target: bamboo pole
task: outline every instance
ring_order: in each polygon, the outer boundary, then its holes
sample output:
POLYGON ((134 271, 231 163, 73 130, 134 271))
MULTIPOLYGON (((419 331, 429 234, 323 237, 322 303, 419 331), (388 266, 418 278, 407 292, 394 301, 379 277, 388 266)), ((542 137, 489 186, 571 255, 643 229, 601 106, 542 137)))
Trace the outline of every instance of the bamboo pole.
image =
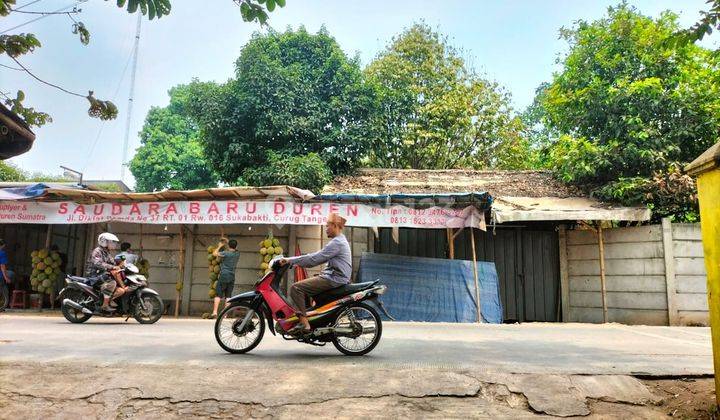
POLYGON ((473 271, 475 283, 475 296, 476 300, 477 322, 481 324, 481 313, 480 298, 479 281, 477 269, 477 265, 476 250, 474 236, 474 228, 470 226, 471 244, 472 248, 473 264, 473 271))
MULTIPOLYGON (((179 248, 179 254, 178 275, 179 273, 178 281, 182 283, 184 278, 185 255, 184 248, 184 230, 182 225, 180 225, 179 248)), ((181 291, 176 290, 176 298, 174 314, 175 318, 179 317, 180 302, 181 296, 181 291)))
POLYGON ((606 282, 605 269, 604 244, 602 224, 600 222, 597 229, 598 240, 599 254, 600 276, 601 286, 601 292, 603 315, 603 322, 606 323, 608 322, 608 316, 607 295, 606 282))

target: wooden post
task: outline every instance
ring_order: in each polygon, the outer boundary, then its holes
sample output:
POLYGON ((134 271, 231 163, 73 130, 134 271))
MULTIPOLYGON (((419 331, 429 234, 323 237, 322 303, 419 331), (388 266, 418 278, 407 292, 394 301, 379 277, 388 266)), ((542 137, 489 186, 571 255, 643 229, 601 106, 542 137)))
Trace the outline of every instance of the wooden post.
MULTIPOLYGON (((179 246, 178 274, 178 278, 177 282, 182 282, 184 277, 184 263, 185 259, 184 240, 184 227, 181 223, 180 227, 179 246)), ((180 305, 181 295, 181 291, 176 290, 176 298, 174 315, 177 319, 179 316, 180 305)))
POLYGON ((471 244, 472 248, 473 264, 473 271, 475 283, 475 294, 476 302, 477 320, 478 324, 482 322, 481 314, 480 295, 479 284, 479 280, 477 271, 477 267, 476 250, 474 236, 474 228, 470 226, 471 244))
MULTIPOLYGON (((49 249, 51 245, 51 239, 52 235, 53 225, 48 225, 45 242, 45 249, 49 249)), ((53 290, 49 296, 50 303, 51 307, 51 309, 54 309, 55 298, 54 287, 53 290)), ((55 285, 52 286, 56 286, 56 283, 55 285)))
POLYGON ((188 229, 185 225, 181 225, 182 230, 186 230, 184 240, 185 247, 184 252, 185 256, 183 259, 184 265, 182 282, 183 280, 182 297, 181 302, 183 315, 190 315, 191 296, 192 286, 193 261, 196 241, 201 244, 203 248, 208 248, 197 237, 197 225, 192 225, 192 230, 188 229))
POLYGON ((671 326, 679 325, 679 313, 677 301, 677 289, 675 267, 672 226, 669 218, 662 218, 662 232, 664 255, 665 276, 667 297, 668 319, 668 324, 671 326))
POLYGON ((139 224, 139 259, 142 259, 143 257, 143 223, 139 224))
POLYGON ((47 234, 46 232, 45 248, 48 249, 50 248, 51 244, 51 240, 53 228, 53 225, 48 225, 47 234))
POLYGON ((605 265, 604 250, 604 246, 603 231, 601 222, 600 222, 597 229, 599 252, 600 277, 601 285, 601 292, 603 315, 603 322, 607 323, 608 321, 607 292, 606 288, 605 265))
POLYGON ((559 261, 561 294, 562 322, 569 322, 569 317, 570 304, 569 299, 569 276, 568 269, 567 246, 567 227, 564 225, 560 225, 558 233, 559 241, 559 261))
MULTIPOLYGON (((290 225, 289 229, 288 248, 285 253, 285 257, 291 256, 295 256, 295 252, 297 244, 297 225, 290 225)), ((288 273, 287 277, 286 290, 287 296, 289 296, 290 290, 291 285, 295 282, 295 269, 290 268, 287 272, 288 273)))
POLYGON ((446 229, 447 235, 448 246, 449 254, 449 259, 454 259, 455 257, 454 241, 453 228, 448 228, 446 229))

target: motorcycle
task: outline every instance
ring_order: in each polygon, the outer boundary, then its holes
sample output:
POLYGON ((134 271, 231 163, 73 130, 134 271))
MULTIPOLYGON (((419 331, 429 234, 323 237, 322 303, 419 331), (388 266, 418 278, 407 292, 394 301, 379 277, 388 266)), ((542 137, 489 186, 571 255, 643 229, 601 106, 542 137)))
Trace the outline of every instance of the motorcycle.
POLYGON ((95 315, 99 316, 108 317, 119 315, 126 315, 126 321, 132 316, 138 322, 142 324, 151 324, 157 322, 161 317, 164 311, 164 304, 157 291, 148 287, 147 279, 139 273, 139 269, 133 264, 126 263, 120 273, 122 277, 123 284, 128 287, 127 292, 115 301, 118 308, 112 312, 100 311, 103 303, 103 296, 99 289, 105 278, 104 276, 94 277, 82 277, 68 275, 65 280, 67 285, 59 294, 58 298, 62 303, 61 309, 65 318, 72 323, 83 323, 95 315))
POLYGON ((299 321, 290 302, 280 289, 280 281, 290 265, 279 265, 282 256, 277 255, 270 262, 271 270, 255 283, 254 290, 233 296, 227 301, 228 305, 219 315, 215 324, 215 337, 221 348, 230 353, 247 353, 258 345, 264 336, 266 325, 273 335, 280 334, 284 339, 319 346, 323 346, 330 342, 345 355, 358 356, 366 354, 373 350, 380 340, 382 332, 382 321, 374 306, 366 302, 371 301, 392 320, 378 298, 387 290, 387 286, 379 285, 377 281, 344 285, 311 297, 316 304, 307 311, 307 316, 313 329, 310 333, 294 335, 287 334, 299 321))

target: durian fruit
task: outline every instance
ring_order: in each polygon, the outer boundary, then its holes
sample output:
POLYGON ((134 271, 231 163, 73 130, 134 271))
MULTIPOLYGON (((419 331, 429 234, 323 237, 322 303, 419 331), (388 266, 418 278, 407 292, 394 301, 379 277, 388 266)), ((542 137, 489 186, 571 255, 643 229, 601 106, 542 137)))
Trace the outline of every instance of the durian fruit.
POLYGON ((276 256, 282 254, 283 250, 278 239, 273 237, 272 230, 266 238, 259 242, 259 250, 260 260, 259 267, 261 271, 259 271, 260 275, 264 275, 270 269, 269 262, 276 256))
POLYGON ((48 249, 39 249, 31 252, 32 270, 30 280, 31 289, 39 293, 44 293, 49 295, 54 293, 57 279, 60 277, 61 272, 60 270, 61 258, 59 253, 48 249))
POLYGON ((208 295, 212 300, 216 295, 216 290, 215 288, 220 269, 220 259, 212 255, 216 248, 217 247, 213 246, 209 246, 207 249, 208 255, 208 269, 210 282, 209 283, 208 295))

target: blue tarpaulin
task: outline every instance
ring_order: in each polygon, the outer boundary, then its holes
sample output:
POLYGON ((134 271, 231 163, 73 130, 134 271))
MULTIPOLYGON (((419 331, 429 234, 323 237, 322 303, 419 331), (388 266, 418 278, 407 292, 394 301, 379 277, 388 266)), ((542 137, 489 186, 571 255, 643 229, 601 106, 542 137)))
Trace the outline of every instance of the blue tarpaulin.
MULTIPOLYGON (((360 281, 365 282, 380 279, 380 283, 388 286, 388 291, 380 298, 390 315, 399 321, 446 322, 476 322, 475 283, 471 261, 413 257, 385 254, 363 253, 361 260, 359 274, 360 281)), ((499 293, 499 283, 494 262, 477 262, 477 266, 480 288, 481 313, 483 322, 492 323, 502 323, 503 311, 499 293)))
POLYGON ((18 200, 25 199, 34 198, 42 196, 49 187, 45 184, 41 183, 37 183, 37 184, 20 187, 8 188, 0 188, 0 200, 18 200))

